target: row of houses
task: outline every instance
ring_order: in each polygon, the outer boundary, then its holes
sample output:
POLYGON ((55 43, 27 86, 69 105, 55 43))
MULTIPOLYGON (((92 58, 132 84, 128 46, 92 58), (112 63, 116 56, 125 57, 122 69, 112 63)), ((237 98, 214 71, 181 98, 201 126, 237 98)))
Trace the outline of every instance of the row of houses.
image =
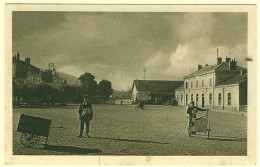
POLYGON ((153 104, 165 104, 174 97, 178 101, 178 105, 182 106, 186 106, 192 101, 194 101, 196 106, 201 107, 214 108, 218 109, 241 110, 246 110, 247 100, 247 69, 237 66, 237 60, 226 57, 225 61, 222 61, 222 58, 217 56, 217 64, 213 65, 205 65, 203 68, 202 65, 198 65, 198 70, 184 77, 184 81, 165 81, 143 80, 134 80, 132 88, 132 100, 135 101, 138 99, 148 101, 153 104))
POLYGON ((67 83, 65 79, 59 76, 59 75, 56 71, 54 66, 51 62, 49 65, 49 69, 45 69, 45 70, 39 68, 31 64, 30 59, 29 57, 25 57, 24 61, 20 59, 20 55, 18 51, 12 58, 12 75, 13 79, 21 79, 24 83, 28 83, 28 84, 32 83, 33 84, 48 83, 52 83, 58 85, 64 85, 67 83))

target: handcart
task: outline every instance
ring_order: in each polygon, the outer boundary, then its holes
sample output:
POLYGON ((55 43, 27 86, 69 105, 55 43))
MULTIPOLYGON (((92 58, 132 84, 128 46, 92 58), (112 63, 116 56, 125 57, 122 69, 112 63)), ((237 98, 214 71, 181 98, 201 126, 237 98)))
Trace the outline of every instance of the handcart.
POLYGON ((38 117, 31 116, 23 114, 20 117, 17 129, 17 131, 22 133, 20 139, 21 143, 25 146, 27 147, 31 147, 37 143, 39 141, 40 137, 41 136, 46 137, 45 146, 47 145, 48 135, 49 137, 49 132, 51 124, 51 120, 38 117))
POLYGON ((193 136, 191 135, 196 135, 197 132, 202 132, 207 133, 207 136, 209 140, 210 134, 210 130, 211 132, 210 126, 210 122, 208 120, 208 108, 207 111, 206 115, 196 118, 196 112, 194 115, 195 117, 192 118, 192 123, 189 123, 188 132, 189 137, 193 136))

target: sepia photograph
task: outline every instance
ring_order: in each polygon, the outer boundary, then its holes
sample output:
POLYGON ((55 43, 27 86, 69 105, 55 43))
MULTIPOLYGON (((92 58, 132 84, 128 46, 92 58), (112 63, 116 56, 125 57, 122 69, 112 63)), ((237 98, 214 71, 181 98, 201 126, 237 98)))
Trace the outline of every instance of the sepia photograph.
MULTIPOLYGON (((251 90, 256 88, 256 82, 251 79, 255 76, 256 40, 253 33, 256 33, 255 6, 245 5, 228 6, 212 5, 208 8, 204 6, 152 5, 85 5, 73 6, 45 5, 34 6, 9 4, 8 17, 9 33, 6 33, 8 48, 6 54, 6 61, 9 65, 8 79, 10 92, 8 100, 10 111, 5 125, 8 127, 6 139, 10 139, 8 147, 10 156, 49 156, 79 156, 99 158, 98 163, 102 164, 100 157, 104 157, 104 163, 109 156, 122 157, 144 157, 147 164, 152 157, 183 157, 199 157, 216 158, 223 157, 227 159, 255 157, 256 138, 255 134, 256 122, 256 99, 251 90), (255 147, 252 154, 251 147, 255 147)), ((233 164, 227 160, 219 163, 233 164)))

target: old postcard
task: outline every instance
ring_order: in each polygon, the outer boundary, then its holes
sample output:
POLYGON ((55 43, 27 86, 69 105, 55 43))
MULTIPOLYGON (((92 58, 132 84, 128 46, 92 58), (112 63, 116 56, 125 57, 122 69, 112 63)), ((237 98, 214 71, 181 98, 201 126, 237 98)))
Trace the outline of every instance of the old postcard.
POLYGON ((89 5, 13 4, 6 4, 5 31, 5 147, 5 164, 46 164, 74 165, 78 164, 91 165, 254 165, 256 161, 256 46, 256 5, 143 5, 89 5))

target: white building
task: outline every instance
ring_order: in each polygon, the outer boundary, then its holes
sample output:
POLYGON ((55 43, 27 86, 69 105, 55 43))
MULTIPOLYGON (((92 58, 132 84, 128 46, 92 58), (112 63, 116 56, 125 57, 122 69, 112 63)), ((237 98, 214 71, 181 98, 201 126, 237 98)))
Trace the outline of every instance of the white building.
POLYGON ((202 107, 226 109, 243 110, 247 102, 247 77, 246 72, 248 71, 244 68, 237 66, 237 62, 226 56, 226 62, 222 62, 222 58, 218 56, 216 65, 207 65, 204 67, 198 64, 198 70, 184 77, 184 86, 176 89, 176 97, 180 105, 186 106, 188 104, 192 101, 194 101, 196 106, 202 107))

